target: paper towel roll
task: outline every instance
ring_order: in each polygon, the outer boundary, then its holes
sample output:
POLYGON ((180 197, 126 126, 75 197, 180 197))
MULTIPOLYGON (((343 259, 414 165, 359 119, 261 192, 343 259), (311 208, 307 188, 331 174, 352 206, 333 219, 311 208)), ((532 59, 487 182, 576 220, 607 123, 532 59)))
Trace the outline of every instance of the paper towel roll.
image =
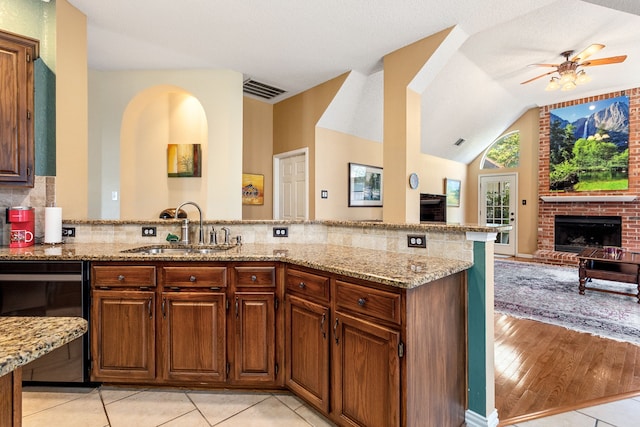
POLYGON ((45 225, 44 242, 49 244, 60 243, 62 242, 62 208, 58 207, 45 207, 45 225))

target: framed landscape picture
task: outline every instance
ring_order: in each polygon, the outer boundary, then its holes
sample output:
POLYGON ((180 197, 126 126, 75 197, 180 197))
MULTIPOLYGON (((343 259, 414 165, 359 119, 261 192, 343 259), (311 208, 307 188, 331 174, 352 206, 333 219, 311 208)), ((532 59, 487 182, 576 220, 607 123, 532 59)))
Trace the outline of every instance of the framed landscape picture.
POLYGON ((608 190, 628 190, 628 177, 629 155, 628 145, 629 135, 629 100, 627 95, 613 98, 556 109, 550 111, 550 151, 549 158, 550 180, 550 190, 557 192, 598 191, 608 190))
POLYGON ((445 178, 445 195, 446 193, 447 206, 457 207, 461 206, 460 205, 461 181, 459 180, 445 178))
POLYGON ((349 169, 348 192, 349 196, 348 207, 381 207, 383 204, 383 171, 381 167, 370 166, 354 163, 349 163, 349 169))

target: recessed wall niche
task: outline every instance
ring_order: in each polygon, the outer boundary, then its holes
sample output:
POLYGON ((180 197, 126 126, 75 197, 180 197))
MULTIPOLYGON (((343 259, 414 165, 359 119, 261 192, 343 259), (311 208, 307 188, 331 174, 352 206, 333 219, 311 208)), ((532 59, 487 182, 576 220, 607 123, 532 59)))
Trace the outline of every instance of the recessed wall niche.
POLYGON ((206 156, 208 136, 208 125, 203 107, 199 100, 189 93, 174 86, 156 86, 140 93, 130 102, 125 111, 122 123, 120 139, 120 219, 155 219, 165 208, 174 207, 186 200, 206 200, 206 187, 203 183, 207 174, 206 156), (201 177, 192 177, 184 179, 176 179, 167 176, 167 144, 201 144, 203 162, 201 177))

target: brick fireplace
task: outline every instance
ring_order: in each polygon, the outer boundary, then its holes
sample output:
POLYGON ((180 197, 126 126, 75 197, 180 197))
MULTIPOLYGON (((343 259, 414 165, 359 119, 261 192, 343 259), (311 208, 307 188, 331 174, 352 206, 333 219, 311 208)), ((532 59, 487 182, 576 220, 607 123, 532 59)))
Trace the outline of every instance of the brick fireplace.
POLYGON ((535 256, 538 261, 561 264, 577 264, 577 258, 575 253, 556 251, 554 247, 555 215, 580 216, 621 216, 621 246, 628 250, 640 251, 640 87, 628 90, 617 92, 541 107, 540 111, 538 192, 539 198, 537 250, 535 256), (588 102, 592 102, 625 95, 629 97, 629 189, 624 191, 560 192, 550 192, 549 187, 549 160, 550 150, 549 135, 551 110, 588 102))

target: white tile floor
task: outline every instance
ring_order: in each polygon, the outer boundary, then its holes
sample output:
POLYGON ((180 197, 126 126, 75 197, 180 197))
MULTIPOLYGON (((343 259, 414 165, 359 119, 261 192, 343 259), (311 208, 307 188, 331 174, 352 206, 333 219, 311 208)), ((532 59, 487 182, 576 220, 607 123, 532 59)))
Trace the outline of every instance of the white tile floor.
MULTIPOLYGON (((25 387, 23 397, 23 427, 209 427, 213 426, 228 427, 304 427, 315 426, 320 427, 333 425, 299 399, 287 393, 278 394, 224 391, 161 390, 132 389, 111 387, 91 388, 59 388, 25 387)), ((640 427, 640 396, 517 424, 516 427, 640 427)), ((410 426, 415 427, 432 427, 428 426, 410 426)))
POLYGON ((333 425, 299 399, 289 393, 261 393, 221 391, 167 390, 151 390, 108 387, 92 388, 75 388, 25 387, 23 395, 23 427, 209 427, 213 426, 228 427, 307 427, 311 426, 324 427, 333 425))

